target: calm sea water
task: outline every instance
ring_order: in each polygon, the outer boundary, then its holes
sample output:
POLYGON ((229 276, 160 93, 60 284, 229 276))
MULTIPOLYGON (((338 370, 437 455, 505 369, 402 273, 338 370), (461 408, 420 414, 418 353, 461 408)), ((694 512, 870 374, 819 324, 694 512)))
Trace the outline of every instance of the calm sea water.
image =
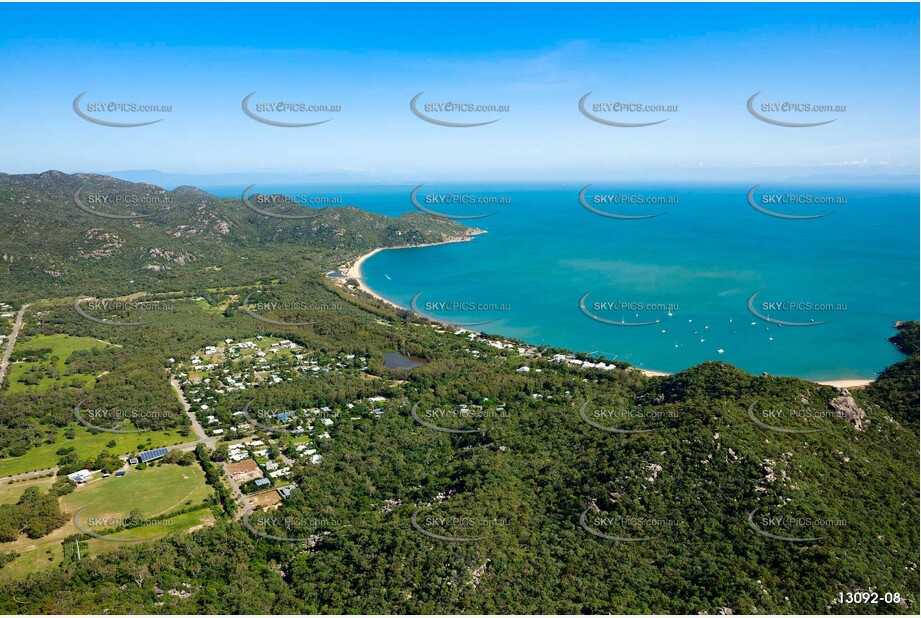
MULTIPOLYGON (((589 205, 603 212, 636 215, 664 212, 661 216, 637 220, 612 219, 591 212, 580 204, 578 185, 425 185, 416 197, 424 207, 450 214, 495 214, 485 218, 459 221, 488 231, 469 242, 422 248, 382 251, 364 263, 363 274, 368 286, 387 299, 407 308, 416 296, 416 306, 426 315, 481 330, 623 360, 644 368, 674 372, 707 360, 723 360, 755 374, 763 372, 814 379, 869 378, 903 357, 886 339, 894 334, 893 321, 919 318, 919 194, 913 189, 779 184, 761 185, 753 196, 759 206, 784 214, 834 214, 809 221, 777 218, 755 211, 745 197, 751 185, 619 185, 595 185, 585 193, 589 205), (442 205, 432 195, 489 196, 500 203, 442 205), (760 196, 777 194, 805 199, 830 198, 837 204, 763 203, 760 196), (780 325, 753 315, 747 303, 758 292, 752 307, 765 318, 809 326, 780 325), (664 204, 637 203, 651 198, 664 204)), ((414 210, 409 198, 411 186, 313 186, 257 186, 259 192, 341 199, 343 203, 391 216, 414 210)), ((241 188, 208 188, 213 194, 238 197, 241 188)))

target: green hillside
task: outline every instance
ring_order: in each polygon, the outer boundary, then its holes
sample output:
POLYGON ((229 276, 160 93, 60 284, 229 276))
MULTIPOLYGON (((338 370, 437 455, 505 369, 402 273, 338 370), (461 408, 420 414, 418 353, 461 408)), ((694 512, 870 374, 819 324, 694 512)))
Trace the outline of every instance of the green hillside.
POLYGON ((39 174, 17 175, 0 174, 0 270, 7 299, 24 301, 41 298, 103 293, 112 296, 146 291, 181 290, 191 286, 239 285, 241 280, 263 277, 270 272, 277 276, 317 267, 317 262, 357 255, 377 247, 423 244, 465 235, 466 228, 449 220, 413 212, 392 219, 350 207, 311 209, 269 200, 262 205, 257 194, 249 197, 251 206, 280 215, 311 215, 305 219, 284 219, 266 216, 247 207, 241 199, 221 199, 187 186, 171 190, 90 174, 65 174, 52 170, 39 174), (91 213, 113 216, 137 218, 113 219, 91 213))
MULTIPOLYGON (((323 210, 314 222, 267 220, 235 200, 220 200, 188 188, 177 189, 176 205, 134 224, 87 215, 67 201, 84 181, 155 195, 160 189, 92 176, 48 174, 0 178, 0 208, 14 223, 0 234, 0 251, 23 258, 3 263, 19 297, 38 300, 26 312, 25 342, 54 336, 87 337, 110 344, 76 350, 54 367, 62 375, 93 375, 92 384, 64 380, 45 389, 0 389, 0 465, 82 439, 87 452, 60 455, 64 463, 98 455, 73 414, 74 407, 167 411, 165 415, 137 416, 137 446, 157 445, 157 436, 171 430, 195 439, 168 379, 175 379, 216 448, 195 451, 208 485, 219 494, 211 526, 186 526, 157 541, 130 544, 76 562, 55 538, 57 563, 29 576, 0 570, 0 610, 9 613, 287 613, 563 613, 790 614, 919 613, 918 356, 894 365, 867 389, 847 391, 792 378, 750 375, 728 364, 708 362, 674 375, 648 378, 625 363, 587 367, 565 361, 576 354, 486 334, 455 333, 328 280, 324 272, 369 249, 462 235, 465 229, 442 220, 412 216, 390 219, 348 208, 323 210), (292 488, 284 502, 274 490, 238 498, 225 485, 231 445, 260 440, 247 455, 268 473, 268 462, 291 469, 271 483, 292 488), (169 305, 162 310, 86 309, 102 320, 139 321, 129 328, 87 319, 73 309, 78 294, 109 298, 142 292, 169 305), (410 370, 388 368, 384 355, 395 351, 423 362, 410 370), (839 603, 839 594, 878 592, 879 604, 839 603), (247 297, 267 301, 263 322, 243 310, 247 297), (155 262, 143 247, 157 247, 174 257, 155 262), (118 236, 87 240, 88 225, 118 236)), ((99 420, 120 427, 118 414, 99 420)))

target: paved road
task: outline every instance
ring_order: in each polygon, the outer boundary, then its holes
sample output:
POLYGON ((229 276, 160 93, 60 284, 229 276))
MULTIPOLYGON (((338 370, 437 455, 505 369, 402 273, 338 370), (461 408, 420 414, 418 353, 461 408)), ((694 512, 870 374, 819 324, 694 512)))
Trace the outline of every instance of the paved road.
POLYGON ((23 321, 24 314, 29 305, 25 303, 17 314, 7 345, 7 347, 0 362, 0 385, 2 385, 9 363, 16 339, 20 331, 23 321))
MULTIPOLYGON (((182 450, 194 450, 198 443, 203 443, 210 450, 215 450, 219 436, 207 436, 196 415, 191 409, 191 405, 184 396, 180 384, 176 378, 170 377, 170 383, 190 419, 194 431, 198 439, 194 442, 188 443, 170 448, 178 448, 182 450)), ((247 506, 246 497, 240 490, 238 485, 232 478, 226 462, 219 464, 233 496, 238 505, 236 519, 241 518, 247 506)))
MULTIPOLYGON (((184 396, 177 380, 171 377, 170 382, 191 421, 197 440, 167 447, 172 450, 189 451, 194 451, 199 443, 204 443, 209 450, 213 450, 218 440, 218 436, 206 436, 203 429, 184 396)), ((239 519, 248 506, 253 506, 247 502, 246 496, 241 492, 236 482, 232 479, 226 463, 218 464, 222 469, 236 501, 240 507, 235 518, 239 519)), ((0 478, 0 483, 22 480, 43 476, 49 473, 57 474, 58 467, 24 473, 0 478)), ((17 327, 11 337, 11 344, 18 330, 19 322, 26 307, 24 305, 17 320, 17 327)), ((120 455, 120 459, 127 460, 129 455, 120 455)))
MULTIPOLYGON (((59 468, 56 467, 46 469, 23 473, 5 477, 0 477, 0 485, 12 480, 17 481, 29 479, 35 477, 41 477, 50 473, 56 475, 59 468)), ((171 450, 179 450, 185 452, 194 451, 199 442, 197 441, 187 442, 167 447, 171 450)), ((130 458, 129 454, 118 455, 119 459, 126 461, 130 458)))
POLYGON ((176 378, 170 377, 170 383, 191 422, 194 432, 197 437, 199 442, 203 442, 210 451, 214 449, 218 440, 218 436, 207 436, 196 415, 191 409, 191 405, 186 399, 182 391, 180 384, 176 378))
POLYGON ((49 474, 56 474, 59 467, 53 467, 51 468, 23 473, 6 477, 0 477, 0 484, 4 484, 11 480, 16 481, 45 476, 49 474))
MULTIPOLYGON (((190 420, 197 440, 171 446, 168 448, 183 451, 194 451, 199 443, 204 443, 209 450, 213 450, 218 440, 218 436, 207 436, 185 397, 178 382, 175 378, 170 378, 170 383, 190 420)), ((247 498, 240 490, 238 485, 232 478, 225 462, 220 464, 235 500, 239 507, 235 519, 241 518, 247 507, 253 507, 253 502, 247 502, 247 498)), ((24 473, 7 477, 0 478, 0 484, 13 480, 22 480, 46 475, 50 472, 56 474, 58 467, 24 473)), ((22 316, 28 305, 24 305, 19 314, 10 341, 8 352, 4 357, 4 367, 13 343, 21 325, 22 316)), ((121 455, 120 459, 127 460, 129 455, 121 455)), ((0 383, 2 383, 2 376, 0 376, 0 383)))

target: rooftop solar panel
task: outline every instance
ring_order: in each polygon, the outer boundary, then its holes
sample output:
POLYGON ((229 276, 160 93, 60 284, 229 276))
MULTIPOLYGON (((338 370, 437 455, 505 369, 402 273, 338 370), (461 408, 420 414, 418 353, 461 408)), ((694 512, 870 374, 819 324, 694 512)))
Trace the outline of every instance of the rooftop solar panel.
POLYGON ((168 450, 167 448, 160 448, 149 451, 140 454, 140 460, 145 463, 164 456, 167 454, 168 450))

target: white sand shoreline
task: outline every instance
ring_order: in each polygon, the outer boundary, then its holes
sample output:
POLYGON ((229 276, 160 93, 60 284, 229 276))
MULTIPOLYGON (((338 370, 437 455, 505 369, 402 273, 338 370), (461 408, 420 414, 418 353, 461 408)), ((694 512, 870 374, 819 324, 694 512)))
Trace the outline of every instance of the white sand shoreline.
MULTIPOLYGON (((471 228, 465 237, 455 237, 439 242, 392 247, 385 247, 377 248, 359 257, 352 263, 345 268, 340 267, 340 271, 345 276, 345 281, 354 280, 358 283, 359 288, 376 299, 396 309, 409 311, 410 309, 398 305, 383 297, 368 286, 363 277, 361 269, 365 261, 380 252, 386 250, 412 249, 464 242, 470 242, 478 235, 487 233, 486 231, 475 228, 471 228)), ((443 322, 438 322, 447 326, 454 328, 454 326, 443 322)))
MULTIPOLYGON (((361 269, 364 262, 381 251, 386 250, 412 249, 453 243, 471 241, 477 235, 486 231, 471 231, 466 237, 446 240, 441 242, 406 246, 377 248, 359 257, 345 269, 339 268, 347 280, 351 279, 356 280, 360 289, 380 301, 398 310, 410 311, 410 309, 396 304, 383 297, 368 286, 362 275, 361 269)), ((806 380, 822 385, 831 386, 837 388, 863 388, 875 381, 872 379, 839 379, 823 381, 815 380, 806 380)), ((671 373, 645 369, 634 367, 647 377, 657 377, 673 375, 671 373)), ((446 327, 469 332, 473 332, 449 323, 436 320, 431 320, 446 327)))
MULTIPOLYGON (((840 379, 836 380, 821 381, 811 380, 806 380, 822 385, 831 386, 837 388, 862 388, 874 382, 872 379, 840 379)), ((666 376, 673 375, 671 373, 642 369, 637 369, 642 373, 648 377, 666 376)), ((777 377, 787 377, 785 376, 774 376, 777 377)))
POLYGON ((843 380, 839 380, 823 381, 817 382, 818 384, 832 386, 838 388, 862 388, 874 382, 876 380, 862 379, 845 379, 843 380))

